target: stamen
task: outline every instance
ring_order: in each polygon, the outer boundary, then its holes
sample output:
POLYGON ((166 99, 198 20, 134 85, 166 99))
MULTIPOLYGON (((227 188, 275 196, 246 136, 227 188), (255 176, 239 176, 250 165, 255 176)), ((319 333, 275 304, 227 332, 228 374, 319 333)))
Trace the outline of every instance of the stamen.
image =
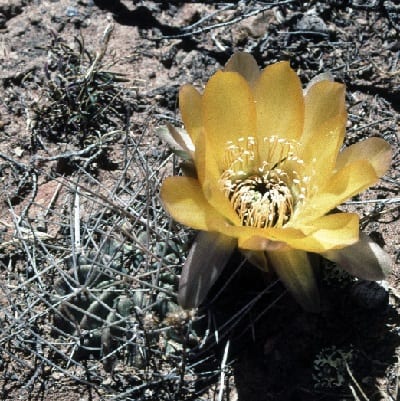
POLYGON ((297 155, 298 143, 275 136, 263 138, 262 149, 262 155, 255 137, 239 138, 236 144, 229 142, 226 147, 225 156, 226 167, 220 179, 221 188, 231 203, 234 209, 240 218, 242 225, 260 228, 281 227, 288 223, 293 215, 297 206, 306 198, 309 178, 303 175, 304 163, 297 155))

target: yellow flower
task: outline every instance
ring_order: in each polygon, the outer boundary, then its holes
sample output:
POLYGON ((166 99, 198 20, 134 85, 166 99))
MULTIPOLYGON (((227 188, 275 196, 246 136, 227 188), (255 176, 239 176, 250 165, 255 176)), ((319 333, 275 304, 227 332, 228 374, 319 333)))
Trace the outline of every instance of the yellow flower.
MULTIPOLYGON (((318 310, 318 294, 308 253, 317 253, 348 265, 348 270, 370 279, 381 279, 390 262, 382 251, 373 252, 367 267, 355 268, 352 254, 362 253, 375 247, 364 237, 360 248, 358 215, 351 213, 340 213, 335 207, 377 182, 390 166, 391 154, 389 145, 380 138, 370 138, 340 151, 344 139, 347 116, 345 106, 345 87, 327 79, 318 80, 303 91, 300 80, 287 62, 277 62, 260 71, 253 57, 246 53, 236 53, 222 70, 211 76, 202 95, 191 85, 183 85, 178 96, 184 126, 187 132, 169 127, 173 142, 194 164, 196 176, 179 176, 166 178, 161 189, 161 198, 166 209, 175 220, 190 227, 210 234, 201 238, 207 249, 201 251, 203 271, 196 276, 186 277, 192 289, 200 285, 199 279, 211 274, 204 259, 214 257, 222 252, 228 256, 219 262, 223 266, 232 249, 236 246, 246 254, 253 263, 264 269, 272 267, 298 301, 308 310, 318 310)), ((196 259, 201 253, 194 251, 189 259, 196 259)))

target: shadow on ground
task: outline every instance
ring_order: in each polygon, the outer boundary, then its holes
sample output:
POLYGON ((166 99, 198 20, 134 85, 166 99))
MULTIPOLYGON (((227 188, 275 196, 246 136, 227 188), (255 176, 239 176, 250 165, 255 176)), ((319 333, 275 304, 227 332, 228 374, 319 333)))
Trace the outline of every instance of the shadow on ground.
POLYGON ((341 399, 354 399, 353 390, 361 400, 364 392, 369 401, 382 400, 382 378, 387 377, 390 366, 396 363, 395 352, 400 343, 400 337, 396 331, 400 324, 400 317, 395 307, 389 303, 388 292, 377 283, 351 280, 342 284, 333 279, 326 281, 322 276, 320 282, 323 311, 319 314, 306 313, 299 307, 272 276, 268 276, 249 265, 237 269, 239 255, 236 255, 212 291, 203 310, 208 316, 209 339, 206 346, 193 354, 193 361, 208 361, 198 366, 200 372, 219 368, 229 339, 229 357, 240 401, 309 401, 313 400, 334 401, 341 399), (213 366, 207 359, 211 350, 216 356, 213 366), (218 333, 218 345, 214 333, 218 333), (232 280, 226 285, 232 275, 232 280))

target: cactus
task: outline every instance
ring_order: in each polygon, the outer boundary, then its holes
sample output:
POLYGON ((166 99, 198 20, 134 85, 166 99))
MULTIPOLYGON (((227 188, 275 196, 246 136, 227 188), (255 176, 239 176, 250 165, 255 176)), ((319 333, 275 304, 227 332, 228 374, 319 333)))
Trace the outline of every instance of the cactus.
MULTIPOLYGON (((178 280, 177 276, 170 272, 163 272, 157 275, 159 291, 154 290, 155 285, 151 281, 156 274, 144 275, 143 285, 135 287, 130 278, 133 272, 137 274, 143 264, 143 248, 119 244, 117 240, 109 238, 104 242, 100 253, 88 252, 87 256, 81 256, 74 266, 72 259, 67 261, 68 274, 56 281, 54 295, 52 299, 54 315, 54 324, 57 329, 54 335, 68 335, 79 339, 79 344, 75 348, 72 358, 76 360, 84 360, 90 358, 101 358, 106 371, 112 371, 119 356, 123 356, 132 362, 136 367, 143 367, 146 363, 146 348, 150 347, 159 348, 160 335, 166 344, 165 352, 172 352, 180 347, 176 343, 181 338, 173 329, 155 330, 157 324, 164 321, 167 326, 169 322, 167 317, 179 313, 180 309, 176 302, 176 297, 170 295, 176 293, 178 280), (130 347, 120 347, 123 342, 135 338, 135 344, 130 347), (119 349, 124 349, 124 355, 119 349)), ((157 260, 168 260, 169 265, 174 258, 179 263, 179 249, 168 244, 160 242, 154 248, 153 252, 157 260)), ((138 237, 144 246, 144 233, 138 237)))

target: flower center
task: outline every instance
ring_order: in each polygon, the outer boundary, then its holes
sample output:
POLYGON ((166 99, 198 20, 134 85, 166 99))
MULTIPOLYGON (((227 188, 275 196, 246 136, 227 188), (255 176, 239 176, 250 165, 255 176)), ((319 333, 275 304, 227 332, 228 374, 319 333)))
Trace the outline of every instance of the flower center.
POLYGON ((258 228, 281 226, 288 222, 293 212, 293 195, 285 182, 277 171, 270 171, 263 175, 253 175, 243 180, 237 180, 230 189, 229 198, 236 212, 241 219, 242 225, 247 226, 260 227, 258 228))
POLYGON ((220 180, 221 188, 231 203, 243 226, 248 226, 260 228, 281 227, 289 222, 294 212, 296 205, 305 198, 307 178, 303 178, 303 161, 295 156, 297 143, 287 141, 277 137, 264 138, 262 145, 258 143, 255 137, 239 138, 238 144, 228 143, 225 154, 225 168, 220 180))

